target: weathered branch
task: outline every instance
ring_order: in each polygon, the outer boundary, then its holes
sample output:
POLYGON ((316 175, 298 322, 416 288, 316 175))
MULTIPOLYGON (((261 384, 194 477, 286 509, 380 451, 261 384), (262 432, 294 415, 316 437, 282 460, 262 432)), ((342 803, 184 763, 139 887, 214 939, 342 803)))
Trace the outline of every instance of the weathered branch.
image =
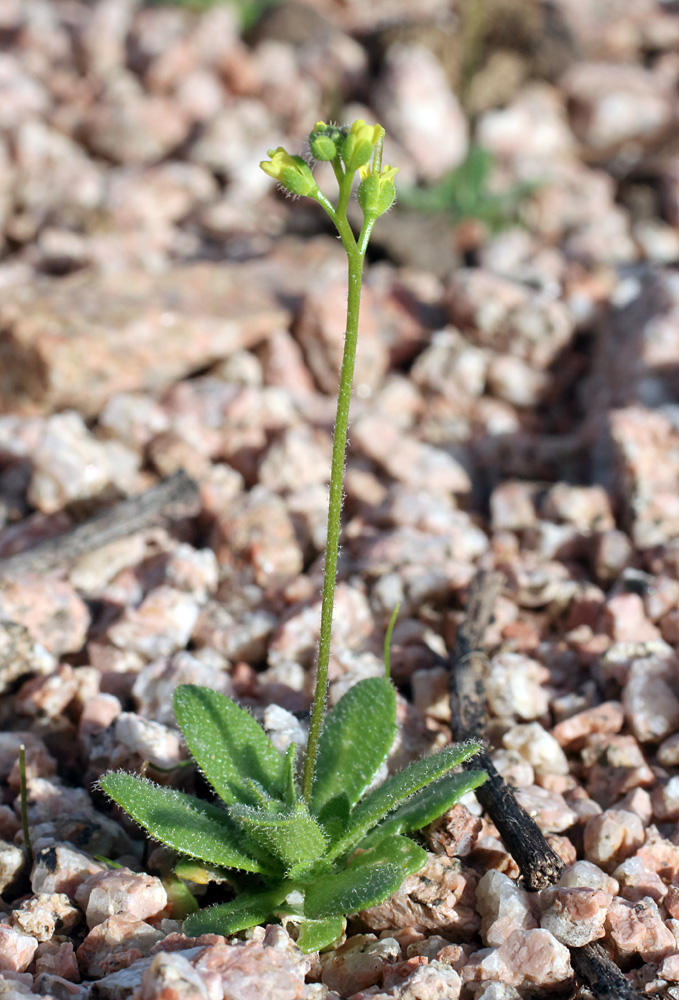
MULTIPOLYGON (((470 591, 465 620, 459 629, 450 659, 451 721, 453 737, 456 741, 484 735, 487 722, 485 690, 485 670, 487 659, 482 651, 485 632, 492 618, 494 605, 504 581, 499 573, 479 575, 473 582, 470 591)), ((535 822, 521 806, 494 766, 488 752, 484 751, 464 766, 485 769, 489 775, 488 781, 476 790, 476 796, 497 828, 507 849, 517 863, 526 888, 535 891, 555 883, 563 870, 564 863, 551 847, 535 822)), ((578 979, 587 986, 598 1000, 642 1000, 640 996, 598 944, 590 944, 580 948, 571 948, 572 965, 578 979)))
POLYGON ((163 517, 169 518, 196 512, 199 494, 196 484, 185 472, 178 472, 164 482, 135 497, 118 503, 100 512, 89 520, 56 537, 45 540, 27 550, 0 560, 0 578, 15 574, 30 572, 46 573, 70 568, 82 555, 101 547, 111 542, 133 534, 148 527, 163 517))

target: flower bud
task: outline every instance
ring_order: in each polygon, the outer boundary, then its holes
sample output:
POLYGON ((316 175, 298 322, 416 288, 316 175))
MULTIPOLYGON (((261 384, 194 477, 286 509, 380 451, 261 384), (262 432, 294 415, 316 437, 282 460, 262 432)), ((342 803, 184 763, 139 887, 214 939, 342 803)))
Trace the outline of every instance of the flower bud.
POLYGON ((340 147, 341 155, 346 167, 347 171, 354 171, 368 162, 378 141, 382 138, 384 131, 380 125, 368 126, 363 120, 359 119, 352 124, 340 147))
POLYGON ((312 156, 317 160, 322 161, 333 160, 337 155, 339 147, 343 141, 347 130, 336 126, 330 126, 318 121, 309 136, 309 145, 312 156))
POLYGON ((271 161, 260 161, 260 168, 267 174, 279 182, 282 186, 295 195, 304 196, 312 194, 317 188, 311 169, 301 156, 290 154, 281 146, 267 151, 271 161))
POLYGON ((363 211, 364 215, 377 217, 387 211, 393 203, 395 196, 395 191, 393 179, 398 168, 386 165, 383 170, 378 173, 371 171, 367 166, 360 169, 361 182, 358 188, 357 197, 359 204, 363 211))

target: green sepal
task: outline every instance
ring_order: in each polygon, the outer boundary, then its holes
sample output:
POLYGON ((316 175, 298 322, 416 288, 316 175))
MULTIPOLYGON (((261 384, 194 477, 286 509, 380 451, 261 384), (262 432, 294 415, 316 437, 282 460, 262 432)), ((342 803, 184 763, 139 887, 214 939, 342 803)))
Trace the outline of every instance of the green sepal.
POLYGON ((326 838, 320 826, 303 801, 298 801, 292 809, 282 810, 276 813, 247 806, 234 805, 229 808, 229 814, 233 819, 245 832, 249 838, 260 846, 270 855, 276 858, 286 866, 315 861, 323 856, 327 845, 326 838))
POLYGON ((273 917, 276 910, 284 900, 291 887, 279 886, 277 888, 260 893, 244 894, 229 902, 206 908, 190 916, 184 921, 183 930, 185 934, 194 937, 211 933, 227 936, 264 922, 273 917))
POLYGON ((484 771, 466 771, 450 775, 446 775, 413 795, 394 811, 362 840, 360 846, 364 848, 376 844, 387 836, 417 831, 431 823, 446 812, 464 795, 481 785, 488 778, 484 771))
POLYGON ((296 943, 300 950, 304 953, 319 951, 331 945, 341 937, 346 927, 346 920, 341 916, 334 916, 318 920, 304 919, 299 926, 299 931, 296 943))
POLYGON ((261 805, 261 798, 248 780, 257 782, 269 796, 282 800, 285 792, 282 757, 262 728, 250 714, 220 692, 194 685, 181 685, 174 693, 174 711, 190 752, 207 780, 225 804, 241 803, 248 805, 261 805))
POLYGON ((258 873, 269 873, 276 870, 275 861, 257 860, 242 849, 243 836, 238 827, 222 809, 186 794, 156 785, 144 778, 121 772, 110 772, 101 778, 99 783, 104 792, 120 806, 155 839, 183 854, 218 865, 258 873))
POLYGON ((423 867, 427 858, 426 851, 407 838, 395 835, 380 841, 376 846, 352 859, 348 867, 338 872, 329 874, 305 888, 304 915, 313 919, 320 919, 336 915, 351 914, 383 902, 399 889, 404 879, 423 867))
POLYGON ((353 848, 389 813, 416 792, 435 781, 470 757, 479 752, 481 745, 478 741, 468 741, 452 747, 448 747, 431 756, 413 762, 372 791, 352 811, 347 832, 332 845, 326 858, 331 861, 353 848))
POLYGON ((324 719, 318 747, 310 807, 315 814, 320 815, 328 804, 336 797, 340 797, 353 807, 370 784, 386 759, 396 736, 396 694, 392 683, 384 677, 373 677, 360 681, 349 689, 324 719))

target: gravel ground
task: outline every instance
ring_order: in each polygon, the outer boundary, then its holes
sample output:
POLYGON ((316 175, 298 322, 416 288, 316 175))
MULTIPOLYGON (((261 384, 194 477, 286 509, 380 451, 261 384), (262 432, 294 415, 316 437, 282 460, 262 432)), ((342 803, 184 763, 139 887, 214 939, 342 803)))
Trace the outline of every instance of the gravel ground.
POLYGON ((498 1000, 572 993, 571 947, 598 940, 642 994, 679 996, 679 11, 661 0, 471 0, 422 2, 416 15, 404 0, 288 2, 251 19, 252 7, 216 4, 201 11, 131 0, 3 0, 0 9, 0 992, 3 997, 271 1000, 498 1000), (385 159, 398 166, 402 203, 376 225, 363 305, 353 407, 330 693, 333 704, 356 680, 380 673, 383 636, 392 608, 402 602, 391 656, 403 733, 388 762, 392 770, 451 739, 446 656, 462 620, 468 586, 479 569, 500 569, 507 579, 488 637, 487 695, 493 761, 567 866, 556 887, 524 892, 515 863, 472 795, 426 833, 431 858, 392 900, 351 920, 345 944, 327 954, 302 956, 283 927, 258 928, 233 941, 184 938, 162 880, 173 861, 92 790, 107 769, 169 768, 185 757, 170 705, 177 683, 206 684, 248 704, 280 746, 303 739, 317 633, 330 445, 346 292, 343 254, 315 206, 282 198, 257 164, 279 142, 296 152, 316 119, 379 120, 387 129, 385 159), (199 486, 192 503, 42 566, 18 555, 183 471, 199 486), (504 222, 411 208, 406 189, 443 180, 479 144, 493 155, 486 201, 504 191, 504 222), (33 865, 28 864, 19 817, 18 747, 26 744, 33 865))

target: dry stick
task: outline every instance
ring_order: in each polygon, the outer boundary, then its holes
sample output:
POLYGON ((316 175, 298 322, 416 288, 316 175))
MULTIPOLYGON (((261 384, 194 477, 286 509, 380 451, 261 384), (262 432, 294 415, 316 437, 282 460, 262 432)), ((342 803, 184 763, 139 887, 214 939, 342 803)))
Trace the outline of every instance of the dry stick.
POLYGON ((162 517, 176 517, 195 513, 199 496, 197 484, 181 470, 164 482, 135 497, 121 502, 100 512, 92 518, 59 536, 41 542, 27 550, 0 560, 0 579, 15 574, 30 572, 50 572, 69 568, 81 556, 118 539, 129 536, 148 527, 162 517))
MULTIPOLYGON (((485 632, 491 620, 496 599, 505 581, 499 573, 477 575, 471 586, 465 619, 458 632, 450 661, 452 731, 454 741, 483 737, 486 726, 486 707, 484 677, 486 658, 481 649, 485 632)), ((557 881, 565 865, 549 845, 536 823, 520 805, 495 768, 487 752, 483 751, 464 766, 485 769, 489 775, 488 781, 477 789, 475 794, 497 828, 508 850, 518 865, 526 887, 534 892, 557 881)), ((571 948, 572 965, 577 976, 591 991, 598 1000, 641 1000, 641 995, 635 990, 599 945, 590 944, 580 948, 571 948)))

